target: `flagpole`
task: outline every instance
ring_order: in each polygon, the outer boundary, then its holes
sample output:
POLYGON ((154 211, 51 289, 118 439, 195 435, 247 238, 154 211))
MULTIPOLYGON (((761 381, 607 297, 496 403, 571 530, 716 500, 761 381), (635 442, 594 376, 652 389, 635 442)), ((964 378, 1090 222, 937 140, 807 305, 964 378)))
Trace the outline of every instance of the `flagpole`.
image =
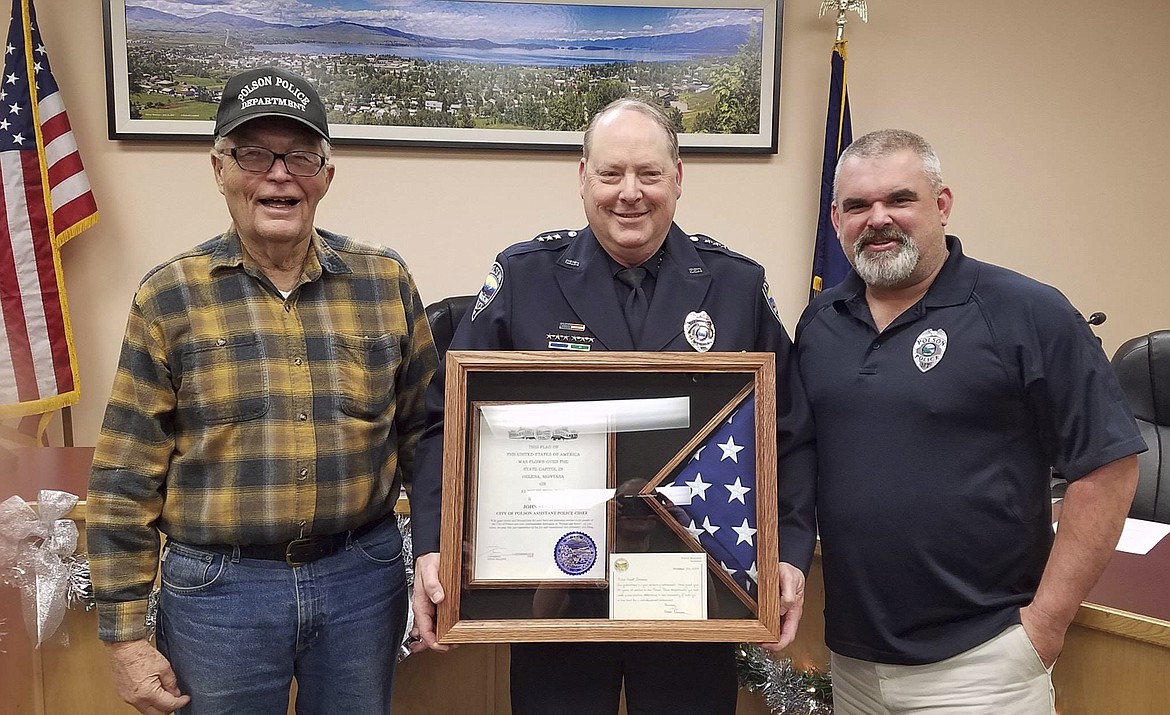
POLYGON ((836 21, 837 29, 836 42, 841 43, 845 41, 844 35, 847 22, 847 11, 855 11, 863 22, 868 22, 868 12, 866 0, 822 0, 820 11, 820 18, 830 12, 836 12, 836 21))
MULTIPOLYGON (((835 8, 836 12, 836 37, 833 50, 842 57, 842 88, 847 87, 847 41, 844 36, 848 20, 847 11, 854 11, 863 22, 868 23, 868 11, 866 0, 822 0, 820 12, 820 18, 835 8)), ((845 146, 838 146, 838 154, 844 150, 845 146)), ((837 135, 842 136, 840 126, 837 135)), ((844 114, 842 114, 842 123, 844 120, 844 114)))

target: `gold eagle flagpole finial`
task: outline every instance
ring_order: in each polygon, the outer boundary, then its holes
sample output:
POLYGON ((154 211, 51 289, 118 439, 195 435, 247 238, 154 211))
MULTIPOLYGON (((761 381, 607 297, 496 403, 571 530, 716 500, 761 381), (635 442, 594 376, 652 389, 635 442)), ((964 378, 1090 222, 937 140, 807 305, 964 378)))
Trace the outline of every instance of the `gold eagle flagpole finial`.
POLYGON ((837 42, 843 42, 845 27, 847 22, 846 13, 850 11, 855 11, 863 22, 868 22, 868 14, 866 0, 822 0, 820 10, 820 18, 830 12, 835 12, 837 16, 836 22, 837 28, 837 42))

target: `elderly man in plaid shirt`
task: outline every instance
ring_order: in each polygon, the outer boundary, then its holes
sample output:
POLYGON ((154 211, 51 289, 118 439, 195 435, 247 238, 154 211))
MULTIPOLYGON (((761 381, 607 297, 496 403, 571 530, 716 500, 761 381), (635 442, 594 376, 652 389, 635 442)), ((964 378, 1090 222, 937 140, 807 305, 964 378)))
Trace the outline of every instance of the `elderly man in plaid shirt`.
POLYGON ((106 641, 117 689, 142 713, 286 713, 291 680, 297 678, 297 713, 388 713, 396 652, 404 631, 407 601, 401 540, 392 511, 403 481, 412 474, 415 446, 424 426, 423 395, 437 361, 423 307, 406 266, 394 251, 314 228, 315 209, 334 177, 325 108, 305 79, 281 70, 266 68, 244 72, 228 81, 218 113, 211 166, 233 221, 230 230, 150 271, 134 296, 116 378, 98 444, 89 489, 88 534, 101 640, 106 641), (148 602, 161 561, 161 583, 155 648, 148 639, 148 602))

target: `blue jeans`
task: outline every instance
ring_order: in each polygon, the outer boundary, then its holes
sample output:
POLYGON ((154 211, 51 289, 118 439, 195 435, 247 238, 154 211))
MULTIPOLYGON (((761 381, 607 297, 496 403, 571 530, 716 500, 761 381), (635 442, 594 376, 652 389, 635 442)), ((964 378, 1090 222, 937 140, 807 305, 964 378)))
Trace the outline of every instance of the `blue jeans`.
POLYGON ((297 682, 296 712, 300 715, 383 715, 390 710, 392 680, 398 647, 404 632, 407 603, 401 537, 393 517, 332 555, 294 569, 282 562, 218 554, 172 541, 164 549, 157 640, 159 650, 171 661, 181 692, 193 698, 181 715, 284 715, 287 711, 290 684, 295 675, 297 682))

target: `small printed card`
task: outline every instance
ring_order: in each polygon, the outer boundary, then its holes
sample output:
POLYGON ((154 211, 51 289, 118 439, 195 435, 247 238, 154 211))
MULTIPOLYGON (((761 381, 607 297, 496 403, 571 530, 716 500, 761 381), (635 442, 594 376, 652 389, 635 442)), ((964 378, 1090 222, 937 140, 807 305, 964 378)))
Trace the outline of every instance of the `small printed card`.
POLYGON ((610 617, 617 620, 703 620, 707 618, 707 556, 702 553, 612 553, 610 557, 609 571, 610 617))

